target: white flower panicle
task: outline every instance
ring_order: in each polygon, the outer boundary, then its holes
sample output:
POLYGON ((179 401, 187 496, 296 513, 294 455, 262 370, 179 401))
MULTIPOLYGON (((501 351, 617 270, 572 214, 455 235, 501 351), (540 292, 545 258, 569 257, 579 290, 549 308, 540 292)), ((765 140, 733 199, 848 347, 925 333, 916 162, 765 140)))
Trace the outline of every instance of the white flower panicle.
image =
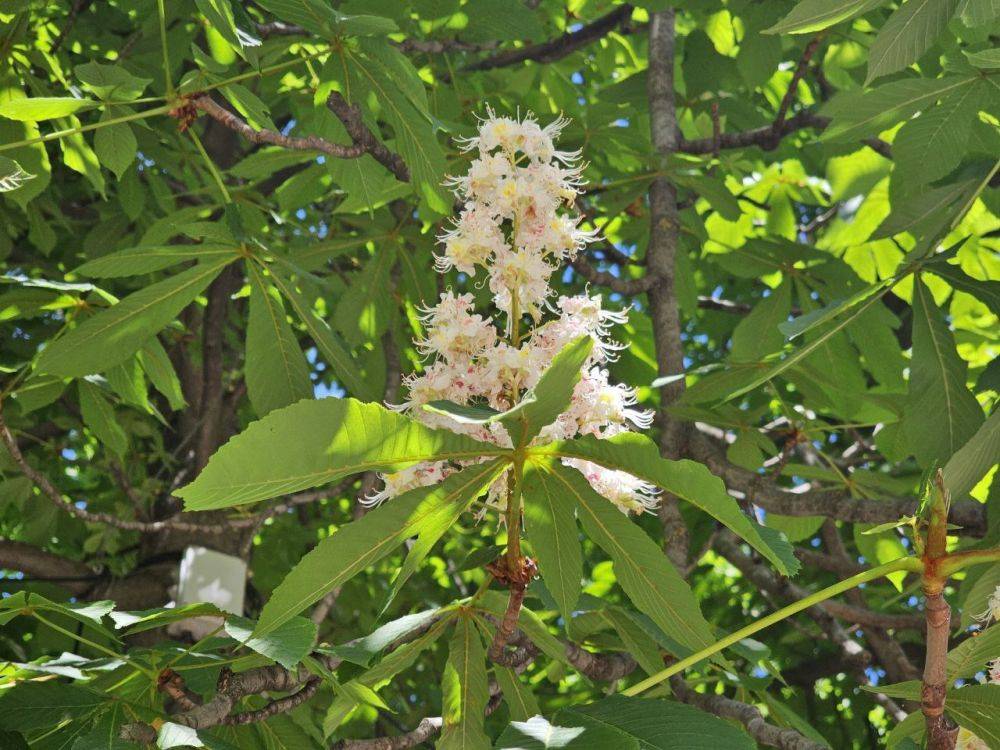
MULTIPOLYGON (((477 153, 466 175, 449 180, 465 205, 453 228, 438 236, 444 252, 436 260, 437 271, 444 273, 454 269, 471 277, 482 267, 494 305, 507 319, 503 333, 491 317, 476 312, 473 294, 442 293, 437 304, 421 311, 426 334, 416 347, 428 361, 423 371, 405 378, 408 400, 393 407, 432 427, 446 429, 509 448, 511 440, 502 424, 463 424, 443 413, 422 408, 435 400, 507 410, 534 386, 561 348, 582 336, 590 336, 595 344, 566 410, 540 433, 536 441, 542 443, 584 435, 607 438, 633 428, 649 428, 653 412, 637 409, 635 391, 621 384, 610 383, 607 367, 623 346, 609 339, 610 327, 627 322, 627 311, 605 311, 601 296, 563 296, 554 301, 549 281, 558 266, 596 238, 596 232, 579 229, 579 216, 565 211, 573 202, 581 184, 578 152, 556 151, 553 140, 567 124, 562 118, 543 128, 530 116, 520 120, 495 116, 489 109, 476 137, 461 142, 463 150, 477 153), (530 314, 535 327, 521 336, 512 336, 513 321, 530 314)), ((646 511, 656 507, 657 488, 630 475, 581 460, 565 460, 584 475, 595 489, 625 513, 646 511)), ((385 488, 366 499, 373 505, 412 489, 440 481, 461 466, 428 462, 383 477, 385 488)), ((507 479, 501 475, 490 488, 485 506, 505 510, 507 479)))

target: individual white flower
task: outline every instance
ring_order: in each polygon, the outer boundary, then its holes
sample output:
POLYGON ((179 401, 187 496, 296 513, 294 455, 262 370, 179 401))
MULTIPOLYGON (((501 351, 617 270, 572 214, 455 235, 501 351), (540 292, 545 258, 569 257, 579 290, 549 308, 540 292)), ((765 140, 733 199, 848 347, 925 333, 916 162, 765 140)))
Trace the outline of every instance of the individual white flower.
POLYGON ((992 594, 988 599, 987 604, 987 609, 979 614, 973 616, 974 618, 982 623, 984 627, 990 623, 1000 621, 1000 585, 998 585, 992 594))
POLYGON ((567 412, 576 422, 580 434, 589 434, 608 437, 619 432, 621 427, 630 423, 642 429, 651 427, 653 416, 652 411, 633 409, 637 402, 634 390, 622 384, 610 384, 608 378, 608 371, 595 367, 584 374, 575 389, 567 412))
POLYGON ((489 268, 489 287, 494 296, 494 302, 499 309, 510 315, 512 310, 513 295, 517 295, 520 312, 524 314, 530 314, 536 321, 540 319, 542 306, 551 292, 548 282, 549 278, 554 270, 540 254, 531 252, 523 247, 515 251, 505 249, 495 254, 493 262, 489 268))
POLYGON ((497 332, 490 319, 484 320, 481 315, 472 313, 474 305, 472 294, 456 296, 450 291, 441 294, 439 303, 434 307, 425 309, 422 318, 426 328, 426 337, 417 343, 418 350, 425 355, 439 355, 451 362, 465 362, 493 345, 497 337, 497 332))
POLYGON ((634 513, 651 512, 658 504, 658 491, 656 487, 625 472, 608 469, 599 465, 579 459, 565 459, 563 463, 580 471, 597 492, 611 501, 625 514, 634 513))
POLYGON ((498 222, 488 211, 478 204, 473 204, 470 208, 464 209, 454 228, 442 234, 439 239, 444 246, 444 254, 435 257, 435 267, 442 274, 454 268, 471 276, 475 275, 475 265, 486 266, 493 254, 506 247, 506 242, 498 222))
POLYGON ((383 489, 372 493, 360 499, 361 504, 368 507, 377 506, 386 500, 400 495, 406 492, 417 488, 439 483, 454 471, 446 462, 429 462, 414 465, 396 472, 379 475, 384 484, 383 489))

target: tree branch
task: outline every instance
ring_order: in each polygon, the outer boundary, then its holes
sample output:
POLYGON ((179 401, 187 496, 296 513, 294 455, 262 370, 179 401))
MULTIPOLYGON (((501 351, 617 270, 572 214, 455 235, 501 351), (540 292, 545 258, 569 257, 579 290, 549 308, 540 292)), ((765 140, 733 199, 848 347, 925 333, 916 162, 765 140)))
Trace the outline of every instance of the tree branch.
POLYGON ((543 43, 528 45, 518 49, 506 51, 466 66, 465 71, 484 71, 513 65, 527 61, 550 63, 561 59, 605 36, 619 26, 629 21, 632 14, 632 7, 626 4, 617 7, 611 12, 573 32, 568 32, 559 37, 543 43))
MULTIPOLYGON (((679 225, 676 186, 662 174, 652 180, 649 192, 650 236, 646 255, 649 284, 648 295, 658 373, 661 377, 683 372, 683 346, 680 336, 681 327, 675 287, 675 272, 679 225)), ((651 141, 661 165, 678 148, 678 131, 674 93, 675 38, 674 33, 674 11, 670 9, 652 14, 649 30, 649 62, 647 88, 650 112, 651 141)), ((682 395, 685 379, 679 378, 661 389, 657 421, 660 431, 660 452, 667 458, 678 458, 683 452, 686 426, 670 414, 669 407, 682 395)), ((665 494, 662 498, 658 514, 663 527, 666 553, 681 572, 686 568, 689 542, 687 527, 680 513, 678 498, 665 494)))
POLYGON ((767 723, 759 710, 755 706, 737 701, 721 695, 710 695, 696 692, 688 686, 680 676, 675 676, 670 680, 675 696, 681 701, 723 718, 738 721, 759 744, 784 750, 827 750, 827 746, 807 738, 790 728, 781 728, 767 723))
POLYGON ((361 110, 356 106, 349 104, 338 91, 332 91, 327 99, 327 106, 341 122, 354 143, 359 146, 392 173, 400 182, 410 182, 410 174, 407 166, 401 156, 389 150, 374 134, 365 124, 361 110))
POLYGON ((211 117, 225 127, 238 133, 252 143, 277 145, 285 148, 297 150, 317 151, 336 158, 353 159, 369 154, 390 171, 399 181, 406 182, 410 179, 408 169, 400 156, 390 151, 370 130, 364 123, 360 110, 346 102, 339 92, 332 92, 328 98, 327 107, 340 119, 352 140, 350 145, 338 144, 317 136, 296 137, 265 129, 257 130, 239 117, 217 103, 207 93, 191 99, 191 104, 211 117))
POLYGON ((46 551, 27 543, 10 540, 0 540, 0 568, 15 571, 19 571, 29 576, 57 583, 72 594, 79 595, 90 589, 102 577, 85 563, 72 560, 46 551))
MULTIPOLYGON (((915 513, 919 504, 915 498, 883 498, 875 500, 853 498, 846 490, 832 489, 791 492, 756 474, 731 464, 722 452, 707 435, 694 431, 689 444, 691 457, 704 463, 725 482, 726 486, 753 498, 753 503, 770 512, 798 517, 819 515, 842 521, 866 523, 883 523, 893 521, 915 513)), ((972 500, 956 502, 952 507, 951 522, 963 527, 964 532, 972 536, 982 536, 986 533, 987 519, 985 505, 972 500)))

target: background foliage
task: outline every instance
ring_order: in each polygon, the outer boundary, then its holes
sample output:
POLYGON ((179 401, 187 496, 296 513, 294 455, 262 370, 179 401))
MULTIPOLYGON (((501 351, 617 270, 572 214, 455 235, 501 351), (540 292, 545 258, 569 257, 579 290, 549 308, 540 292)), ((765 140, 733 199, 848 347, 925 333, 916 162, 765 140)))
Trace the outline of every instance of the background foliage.
MULTIPOLYGON (((667 496, 661 513, 638 521, 687 579, 705 619, 722 635, 846 576, 912 552, 913 536, 894 522, 917 512, 926 476, 941 467, 952 495, 953 549, 997 545, 997 339, 1000 215, 1000 8, 994 0, 637 2, 484 0, 0 1, 0 332, 5 449, 0 455, 0 656, 4 661, 0 746, 85 749, 134 747, 118 737, 123 725, 168 722, 240 675, 255 676, 233 714, 263 710, 245 723, 193 730, 167 723, 159 744, 269 748, 417 746, 448 726, 441 742, 450 746, 544 747, 544 721, 504 729, 539 712, 561 728, 586 727, 588 746, 777 747, 905 747, 923 728, 914 687, 925 654, 919 580, 901 571, 796 616, 727 652, 724 668, 703 662, 652 703, 604 697, 686 653, 642 613, 614 555, 594 536, 583 544, 584 592, 567 620, 545 584, 531 586, 521 624, 536 653, 516 670, 475 657, 484 647, 468 617, 449 630, 426 615, 344 647, 400 615, 430 611, 475 592, 495 554, 495 526, 463 516, 381 614, 406 547, 337 585, 310 611, 257 640, 238 618, 197 646, 167 637, 166 623, 211 608, 165 611, 182 549, 201 544, 248 560, 247 615, 255 619, 277 585, 315 544, 362 514, 355 499, 374 486, 371 472, 234 509, 185 512, 175 491, 195 479, 221 444, 259 418, 311 395, 397 402, 401 376, 420 368, 418 305, 438 296, 433 239, 455 207, 442 179, 466 168, 454 138, 471 134, 485 109, 572 118, 560 145, 584 151, 589 185, 576 204, 605 237, 563 273, 567 294, 586 287, 634 313, 616 336, 628 345, 611 372, 659 411, 655 433, 665 457, 695 459, 720 477, 745 511, 792 542, 803 569, 791 579, 696 505, 667 496), (302 683, 310 694, 267 704, 302 683), (397 745, 364 744, 385 734, 397 745), (669 733, 648 722, 669 717, 669 733)), ((996 626, 973 639, 968 630, 1000 579, 997 562, 955 577, 946 593, 955 610, 949 678, 971 680, 1000 652, 996 626)), ((998 686, 970 686, 949 695, 952 719, 1000 744, 998 686)), ((305 420, 300 438, 268 446, 256 468, 301 454, 310 433, 305 420)), ((474 281, 453 273, 448 286, 482 295, 474 281)), ((506 596, 491 589, 482 604, 502 613, 506 596)))

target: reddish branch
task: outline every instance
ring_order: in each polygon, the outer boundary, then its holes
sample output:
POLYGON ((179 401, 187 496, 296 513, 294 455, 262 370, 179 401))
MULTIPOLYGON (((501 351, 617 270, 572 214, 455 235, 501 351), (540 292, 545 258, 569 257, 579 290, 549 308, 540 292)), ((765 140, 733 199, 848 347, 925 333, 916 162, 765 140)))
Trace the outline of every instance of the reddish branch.
POLYGON ((947 671, 951 609, 944 597, 944 589, 948 578, 937 572, 937 562, 947 554, 947 543, 950 497, 940 468, 937 473, 930 506, 923 558, 924 562, 923 586, 927 627, 924 668, 921 695, 921 707, 925 718, 928 750, 952 750, 955 746, 959 728, 944 712, 948 686, 947 671))

